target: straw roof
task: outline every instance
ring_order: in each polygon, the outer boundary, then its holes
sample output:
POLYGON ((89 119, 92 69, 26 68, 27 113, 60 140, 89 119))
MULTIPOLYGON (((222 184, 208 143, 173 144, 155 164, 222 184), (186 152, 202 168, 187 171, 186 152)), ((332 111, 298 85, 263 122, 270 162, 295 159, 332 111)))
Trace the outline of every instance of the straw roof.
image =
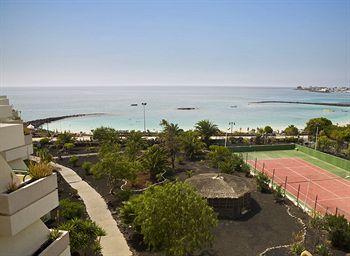
POLYGON ((207 198, 238 198, 244 195, 245 193, 250 192, 249 184, 242 178, 237 176, 221 173, 206 173, 202 174, 199 174, 187 179, 186 182, 193 186, 199 193, 202 197, 207 198))

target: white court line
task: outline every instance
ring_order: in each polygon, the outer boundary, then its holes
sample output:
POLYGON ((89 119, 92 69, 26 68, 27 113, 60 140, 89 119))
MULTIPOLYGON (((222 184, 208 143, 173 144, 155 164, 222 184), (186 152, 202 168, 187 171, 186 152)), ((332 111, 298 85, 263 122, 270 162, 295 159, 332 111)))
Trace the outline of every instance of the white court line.
POLYGON ((295 158, 294 157, 295 161, 296 161, 300 163, 300 161, 305 162, 306 166, 311 168, 312 170, 316 170, 318 173, 323 174, 329 177, 333 177, 337 178, 335 180, 346 186, 350 188, 350 181, 349 184, 347 180, 343 180, 343 178, 327 171, 322 169, 322 168, 312 165, 314 164, 309 163, 306 161, 301 159, 295 158), (346 182, 343 182, 344 181, 346 182))
MULTIPOLYGON (((336 198, 340 198, 341 197, 331 191, 327 189, 322 186, 318 185, 317 183, 313 183, 311 179, 309 179, 303 175, 298 173, 297 174, 306 179, 313 184, 314 184, 324 190, 327 191, 332 194, 336 196, 336 198)), ((295 173, 296 173, 296 172, 289 168, 286 168, 295 173)))

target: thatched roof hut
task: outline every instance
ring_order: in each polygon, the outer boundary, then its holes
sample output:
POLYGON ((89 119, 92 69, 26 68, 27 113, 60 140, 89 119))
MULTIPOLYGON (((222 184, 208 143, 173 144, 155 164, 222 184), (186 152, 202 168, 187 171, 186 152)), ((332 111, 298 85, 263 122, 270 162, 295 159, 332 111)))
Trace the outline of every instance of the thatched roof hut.
POLYGON ((219 215, 219 217, 226 218, 237 218, 249 210, 250 204, 250 187, 248 182, 243 178, 237 176, 221 173, 205 173, 203 174, 196 175, 186 180, 186 182, 193 186, 197 190, 200 195, 208 200, 209 205, 211 205, 219 215))

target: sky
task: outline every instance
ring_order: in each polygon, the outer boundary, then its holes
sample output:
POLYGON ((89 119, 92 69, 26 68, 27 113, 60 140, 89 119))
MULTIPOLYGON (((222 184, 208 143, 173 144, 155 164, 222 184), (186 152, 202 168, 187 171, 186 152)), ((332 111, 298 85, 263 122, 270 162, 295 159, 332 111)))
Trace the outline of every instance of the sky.
POLYGON ((138 85, 221 86, 292 86, 305 85, 350 86, 350 0, 269 0, 242 1, 228 0, 162 0, 69 1, 65 0, 37 1, 0 0, 0 85, 4 87, 21 86, 127 86, 138 85))

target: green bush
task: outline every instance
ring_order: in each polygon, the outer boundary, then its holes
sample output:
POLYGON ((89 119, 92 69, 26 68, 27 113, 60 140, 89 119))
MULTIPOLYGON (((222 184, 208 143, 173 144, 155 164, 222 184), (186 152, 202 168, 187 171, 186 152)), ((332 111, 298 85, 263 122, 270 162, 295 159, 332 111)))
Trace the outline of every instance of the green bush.
POLYGON ((68 221, 60 225, 57 229, 69 231, 71 253, 78 253, 81 255, 86 255, 87 252, 92 250, 97 254, 101 252, 101 247, 99 243, 99 237, 106 235, 105 231, 101 228, 94 222, 90 220, 84 220, 76 218, 68 221))
POLYGON ((79 160, 80 159, 76 156, 73 156, 69 159, 69 163, 73 165, 75 167, 76 167, 79 160))
POLYGON ((331 254, 329 249, 327 245, 325 244, 318 244, 315 249, 315 253, 316 251, 317 255, 324 256, 330 256, 331 254))
POLYGON ((48 149, 44 148, 40 149, 38 149, 36 153, 38 157, 39 157, 41 162, 48 163, 49 163, 53 160, 53 156, 49 153, 48 149))
POLYGON ((50 143, 50 139, 46 137, 41 139, 40 140, 39 142, 41 147, 42 147, 50 143))
POLYGON ((49 237, 49 241, 54 241, 59 238, 61 234, 60 230, 56 229, 52 229, 50 232, 49 237))
POLYGON ((296 242, 292 244, 290 248, 290 252, 292 255, 299 256, 305 249, 304 245, 300 242, 296 242))
POLYGON ((274 197, 276 202, 282 202, 284 198, 284 192, 281 185, 278 185, 275 189, 273 193, 274 197))
POLYGON ((61 199, 59 203, 60 208, 59 211, 59 215, 65 219, 68 220, 75 218, 81 218, 84 216, 85 208, 83 204, 79 202, 72 201, 68 199, 61 199))
POLYGON ((83 162, 82 167, 83 170, 85 171, 86 175, 90 175, 92 174, 91 170, 92 166, 92 163, 88 161, 84 161, 86 162, 83 162))
POLYGON ((257 176, 256 177, 257 184, 257 188, 260 192, 265 193, 271 192, 270 191, 270 187, 269 189, 270 180, 266 173, 259 172, 257 176))
POLYGON ((211 166, 217 168, 219 167, 219 163, 222 162, 223 162, 232 155, 232 154, 231 150, 227 148, 222 146, 213 145, 209 147, 210 151, 208 155, 210 162, 211 166))
POLYGON ((324 218, 324 227, 328 232, 329 239, 334 247, 347 251, 349 251, 350 249, 350 224, 344 216, 338 215, 331 215, 327 214, 324 218))
POLYGON ((70 142, 69 143, 65 143, 64 146, 64 147, 66 150, 70 150, 70 149, 74 148, 75 144, 74 146, 74 143, 70 142))
POLYGON ((217 224, 217 220, 216 215, 211 207, 207 203, 189 184, 180 182, 168 183, 162 186, 157 186, 147 190, 142 194, 133 198, 124 204, 121 210, 121 216, 124 223, 132 226, 134 230, 142 234, 144 243, 153 250, 160 251, 166 255, 178 256, 189 255, 202 248, 209 246, 213 240, 212 230, 217 224))
POLYGON ((34 181, 48 176, 52 175, 53 171, 53 167, 50 165, 44 162, 41 162, 37 163, 32 163, 30 164, 28 169, 28 173, 34 181))
POLYGON ((132 194, 132 191, 129 189, 124 189, 126 190, 121 190, 117 191, 116 196, 119 200, 123 202, 129 200, 132 194))

